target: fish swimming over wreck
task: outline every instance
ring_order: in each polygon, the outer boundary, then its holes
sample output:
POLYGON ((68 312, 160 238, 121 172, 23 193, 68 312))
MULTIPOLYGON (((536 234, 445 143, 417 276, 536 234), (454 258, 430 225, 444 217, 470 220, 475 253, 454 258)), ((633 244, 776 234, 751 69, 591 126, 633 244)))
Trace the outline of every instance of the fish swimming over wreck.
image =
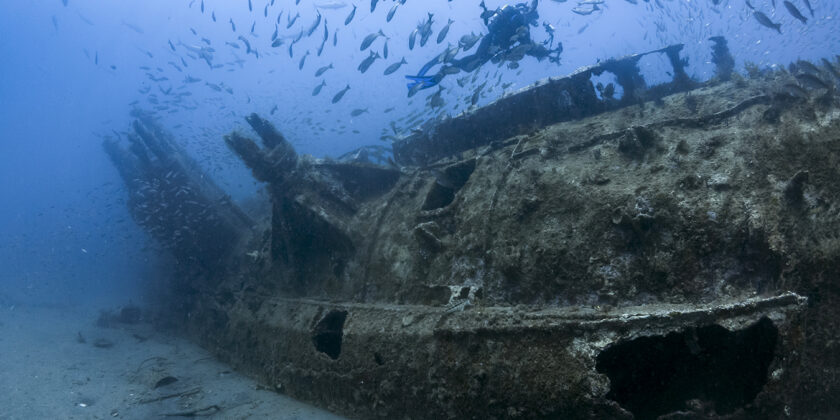
POLYGON ((357 68, 361 73, 365 73, 368 69, 377 59, 381 58, 378 52, 371 51, 370 55, 361 62, 357 68))
POLYGON ((805 24, 807 23, 807 18, 801 14, 797 7, 787 0, 784 0, 783 3, 791 15, 798 20, 805 24))
POLYGON ((325 80, 322 80, 322 82, 314 88, 312 92, 312 96, 317 96, 321 91, 324 86, 326 86, 326 84, 325 80))
POLYGON ((768 16, 763 13, 759 11, 754 11, 753 14, 754 18, 763 26, 772 29, 776 30, 780 34, 782 34, 781 29, 781 24, 773 22, 768 16))
POLYGON ((407 63, 405 59, 405 57, 403 57, 399 62, 389 65, 385 70, 383 74, 385 75, 389 75, 395 72, 403 65, 407 63))
POLYGON ((339 102, 344 96, 350 88, 350 87, 349 83, 344 89, 335 94, 331 101, 331 103, 335 104, 339 102))

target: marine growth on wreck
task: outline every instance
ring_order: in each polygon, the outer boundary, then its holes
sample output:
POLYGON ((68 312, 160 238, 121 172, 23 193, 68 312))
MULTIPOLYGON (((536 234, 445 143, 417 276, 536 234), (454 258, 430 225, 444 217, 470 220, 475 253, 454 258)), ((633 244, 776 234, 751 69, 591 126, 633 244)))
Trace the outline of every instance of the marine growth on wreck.
MULTIPOLYGON (((840 321, 840 90, 840 58, 836 50, 838 5, 808 1, 605 1, 441 2, 248 1, 235 5, 196 0, 164 6, 170 22, 147 26, 127 17, 115 24, 133 35, 156 39, 159 49, 137 42, 142 80, 121 126, 102 131, 97 141, 117 179, 120 208, 148 244, 143 299, 101 310, 95 326, 113 334, 124 329, 140 344, 164 332, 199 345, 223 375, 235 373, 254 381, 255 392, 232 393, 196 384, 164 356, 152 355, 124 376, 145 389, 107 413, 114 417, 256 417, 258 393, 280 394, 349 419, 829 419, 840 412, 840 358, 836 357, 840 321), (180 18, 188 26, 170 30, 180 18)), ((85 49, 83 55, 112 76, 123 74, 123 63, 107 53, 85 49)), ((102 351, 120 351, 120 340, 78 331, 74 340, 102 351)), ((96 28, 83 0, 57 4, 96 28)), ((87 395, 77 398, 85 409, 98 403, 87 395)), ((63 32, 64 21, 52 16, 52 28, 63 32)))
MULTIPOLYGON (((226 242, 225 259, 182 279, 198 289, 189 302, 188 332, 221 358, 284 393, 354 417, 608 418, 759 417, 775 417, 793 409, 806 411, 815 394, 803 391, 812 383, 832 384, 821 372, 824 357, 812 345, 833 336, 828 326, 835 315, 832 294, 812 295, 826 287, 836 256, 835 157, 840 125, 837 96, 834 90, 804 87, 798 77, 814 64, 800 62, 788 70, 769 70, 745 77, 732 71, 724 39, 713 47, 720 63, 718 76, 704 83, 684 76, 680 45, 606 61, 564 77, 551 78, 399 140, 388 163, 376 165, 363 148, 340 161, 300 156, 276 126, 256 113, 245 118, 252 131, 233 131, 223 141, 267 188, 272 209, 238 231, 238 240, 226 242), (636 64, 648 54, 666 55, 677 78, 648 88, 636 64), (599 98, 589 78, 606 71, 615 73, 625 93, 621 100, 599 98), (546 104, 535 97, 565 98, 546 104)), ((173 242, 173 252, 188 255, 187 244, 173 242)), ((232 203, 216 210, 239 215, 232 203)))

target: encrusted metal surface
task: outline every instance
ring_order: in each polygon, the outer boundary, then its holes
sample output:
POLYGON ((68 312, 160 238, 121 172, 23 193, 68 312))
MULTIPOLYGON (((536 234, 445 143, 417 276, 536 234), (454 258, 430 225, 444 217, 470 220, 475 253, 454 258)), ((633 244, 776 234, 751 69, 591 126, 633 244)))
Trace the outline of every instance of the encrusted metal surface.
POLYGON ((840 360, 835 332, 840 318, 840 239, 840 183, 840 109, 835 90, 791 88, 797 79, 783 71, 744 79, 734 74, 731 80, 559 123, 538 119, 529 130, 508 129, 505 120, 492 123, 501 137, 448 156, 417 155, 425 167, 386 168, 299 158, 270 124, 252 115, 248 121, 264 139, 261 147, 241 133, 227 138, 229 144, 270 188, 273 210, 256 223, 258 228, 244 246, 234 248, 224 270, 199 271, 182 279, 192 293, 178 304, 185 329, 214 353, 273 388, 355 418, 751 418, 812 417, 838 407, 840 360))

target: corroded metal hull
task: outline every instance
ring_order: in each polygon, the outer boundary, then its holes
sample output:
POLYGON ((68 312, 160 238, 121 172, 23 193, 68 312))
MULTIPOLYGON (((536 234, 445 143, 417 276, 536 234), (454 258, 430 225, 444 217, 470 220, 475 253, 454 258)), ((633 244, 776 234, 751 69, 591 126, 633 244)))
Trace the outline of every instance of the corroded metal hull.
POLYGON ((840 155, 840 109, 834 91, 810 91, 805 97, 789 92, 794 76, 782 72, 700 86, 679 95, 665 89, 649 102, 618 104, 583 117, 505 131, 505 121, 495 120, 505 137, 440 156, 411 152, 425 166, 381 167, 297 157, 271 125, 254 115, 248 119, 262 139, 262 146, 238 133, 227 138, 228 144, 270 189, 273 210, 229 249, 223 270, 199 271, 184 279, 194 293, 181 302, 184 327, 211 351, 276 390, 356 418, 749 418, 810 417, 838 407, 831 397, 840 391, 840 359, 833 356, 840 315, 840 268, 838 160, 840 155))
MULTIPOLYGON (((767 393, 785 393, 785 386, 779 373, 791 368, 790 361, 773 361, 773 354, 791 354, 802 335, 787 319, 804 309, 806 298, 790 293, 768 298, 755 298, 704 305, 648 305, 607 309, 586 307, 534 309, 523 307, 480 307, 458 312, 428 306, 344 303, 291 299, 265 299, 257 312, 240 305, 224 310, 225 325, 195 325, 204 332, 203 341, 227 361, 276 390, 356 418, 630 418, 628 412, 606 396, 610 391, 610 375, 620 378, 624 372, 633 372, 633 366, 614 366, 598 357, 610 346, 638 338, 676 336, 678 344, 703 326, 721 325, 734 331, 750 331, 724 338, 700 335, 696 345, 722 345, 732 354, 719 355, 715 362, 739 367, 714 377, 722 383, 748 379, 744 385, 725 387, 727 392, 749 392, 756 384, 767 393), (338 314, 343 323, 324 336, 321 325, 338 314), (768 382, 765 376, 771 361, 774 378, 768 382)), ((672 345, 654 354, 664 343, 654 342, 621 349, 618 358, 652 357, 668 369, 699 369, 705 362, 691 358, 691 348, 672 345), (685 361, 676 367, 671 360, 685 361)), ((677 380, 690 380, 714 387, 714 380, 696 375, 676 379, 672 393, 683 393, 686 400, 697 398, 688 387, 676 385, 677 380)), ((655 391, 625 397, 630 404, 639 399, 656 398, 655 391)), ((218 319, 219 314, 197 318, 218 319)))

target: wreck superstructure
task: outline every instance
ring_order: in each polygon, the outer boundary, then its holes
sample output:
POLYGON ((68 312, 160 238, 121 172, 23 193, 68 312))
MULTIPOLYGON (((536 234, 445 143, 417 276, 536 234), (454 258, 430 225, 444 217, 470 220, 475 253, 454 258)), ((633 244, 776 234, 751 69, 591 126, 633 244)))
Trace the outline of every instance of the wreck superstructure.
MULTIPOLYGON (((836 283, 840 270, 837 163, 840 158, 840 109, 835 91, 796 89, 796 74, 769 72, 746 79, 723 71, 714 82, 700 84, 687 78, 677 45, 651 53, 667 55, 676 78, 663 86, 646 86, 635 65, 642 55, 609 61, 566 77, 542 82, 395 143, 394 152, 399 168, 300 157, 272 124, 254 114, 246 118, 261 143, 235 132, 224 140, 271 193, 272 214, 247 224, 230 202, 216 210, 236 234, 213 259, 215 270, 193 270, 187 282, 193 288, 182 325, 213 353, 274 389, 355 418, 622 418, 809 417, 816 406, 840 408, 830 397, 840 391, 840 361, 830 356, 840 316, 836 283), (606 70, 615 74, 625 93, 622 98, 599 98, 589 78, 606 70)), ((176 253, 202 252, 173 243, 176 253)))

